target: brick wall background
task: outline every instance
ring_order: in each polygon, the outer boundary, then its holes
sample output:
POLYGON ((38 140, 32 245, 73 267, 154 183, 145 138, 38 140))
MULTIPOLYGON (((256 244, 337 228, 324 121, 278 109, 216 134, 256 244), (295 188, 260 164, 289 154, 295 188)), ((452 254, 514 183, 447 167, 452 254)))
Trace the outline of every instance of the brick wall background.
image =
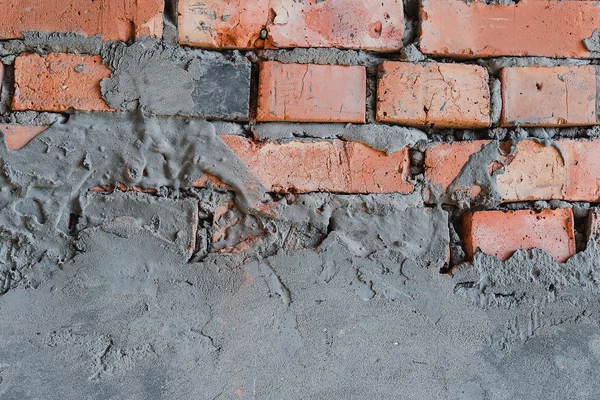
MULTIPOLYGON (((288 309, 299 283, 280 270, 281 260, 249 267, 254 260, 301 254, 319 267, 319 276, 343 269, 338 253, 327 254, 331 242, 342 243, 356 274, 340 288, 361 287, 359 297, 384 301, 402 299, 430 321, 443 310, 454 314, 454 322, 444 326, 460 339, 456 325, 466 321, 462 302, 447 310, 427 298, 439 289, 427 285, 442 278, 450 299, 458 294, 483 308, 517 309, 518 314, 486 316, 497 329, 473 328, 464 335, 485 337, 478 352, 490 352, 489 341, 507 355, 513 343, 530 341, 538 328, 555 336, 555 327, 587 317, 585 339, 598 336, 595 314, 597 217, 600 200, 600 113, 599 109, 600 8, 594 0, 523 0, 516 2, 445 0, 282 0, 274 1, 214 0, 22 1, 0 0, 0 124, 3 172, 0 261, 0 304, 11 292, 44 286, 64 264, 93 265, 84 258, 103 246, 94 232, 101 228, 129 241, 104 244, 126 254, 128 246, 175 247, 182 259, 165 257, 161 265, 230 263, 217 270, 244 271, 239 287, 263 278, 269 294, 282 299, 288 309), (520 267, 529 280, 544 287, 541 298, 529 289, 511 289, 520 267), (400 268, 407 260, 428 273, 407 279, 400 268), (568 286, 558 310, 543 308, 555 303, 559 282, 568 286), (388 272, 405 283, 413 279, 421 285, 411 289, 388 282, 388 272), (127 226, 140 238, 152 231, 152 240, 132 243, 127 226), (379 262, 381 267, 365 273, 366 264, 379 262), (492 267, 505 273, 492 279, 492 267)), ((163 398, 211 398, 219 392, 226 398, 316 398, 329 381, 311 385, 305 397, 300 389, 261 389, 262 397, 251 397, 250 376, 234 363, 218 361, 211 373, 226 370, 228 378, 192 390, 152 389, 163 398)), ((476 386, 444 387, 429 369, 418 377, 435 381, 431 393, 409 385, 416 398, 551 398, 540 390, 518 397, 513 388, 489 388, 513 375, 485 365, 485 378, 478 377, 476 386)), ((377 379, 370 390, 348 383, 358 378, 349 372, 339 391, 322 391, 336 398, 399 398, 397 388, 377 379)), ((598 389, 571 377, 575 390, 554 380, 561 398, 593 398, 598 389)), ((238 346, 236 337, 218 338, 201 328, 198 334, 226 354, 250 354, 238 346)), ((530 357, 552 358, 561 369, 569 362, 519 347, 517 364, 526 370, 530 357)), ((126 367, 101 355, 90 380, 126 367)), ((19 398, 22 383, 14 378, 0 393, 19 398)), ((380 330, 406 317, 401 313, 371 323, 380 330)), ((129 289, 136 294, 166 290, 159 284, 129 289)), ((112 338, 99 350, 118 358, 112 338)), ((220 316, 209 307, 206 326, 220 316)), ((73 392, 61 392, 84 398, 77 383, 73 392)), ((93 262, 103 266, 111 258, 104 255, 93 262)), ((315 355, 305 348, 309 367, 315 355)), ((31 328, 14 329, 14 338, 31 328)), ((367 346, 351 354, 360 359, 367 346)), ((172 369, 183 357, 165 364, 172 369)), ((291 323, 279 315, 276 324, 291 323)), ((393 368, 391 359, 380 371, 393 368)), ((331 364, 343 369, 339 358, 331 364)), ((275 362, 264 373, 280 367, 275 362)), ((441 360, 429 359, 441 369, 441 360)), ((439 340, 439 332, 426 340, 439 340)))

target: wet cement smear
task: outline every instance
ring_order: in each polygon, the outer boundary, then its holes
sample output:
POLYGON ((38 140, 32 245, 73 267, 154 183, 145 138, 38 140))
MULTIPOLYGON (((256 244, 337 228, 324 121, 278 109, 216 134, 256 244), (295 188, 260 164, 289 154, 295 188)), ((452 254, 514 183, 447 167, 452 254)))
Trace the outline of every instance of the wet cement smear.
POLYGON ((438 207, 424 208, 420 190, 411 195, 340 195, 320 193, 271 197, 248 169, 217 137, 214 124, 180 118, 129 117, 116 113, 110 117, 76 114, 63 124, 56 124, 19 151, 0 150, 2 189, 0 193, 1 248, 0 345, 0 399, 11 399, 486 399, 594 399, 600 392, 596 377, 600 362, 600 332, 598 321, 600 254, 594 243, 562 265, 542 251, 519 251, 505 263, 479 254, 472 266, 462 266, 451 275, 439 273, 448 263, 449 225, 447 212, 438 207), (89 193, 88 187, 120 184, 156 189, 156 193, 89 193), (206 172, 216 176, 233 188, 228 192, 190 186, 206 172))

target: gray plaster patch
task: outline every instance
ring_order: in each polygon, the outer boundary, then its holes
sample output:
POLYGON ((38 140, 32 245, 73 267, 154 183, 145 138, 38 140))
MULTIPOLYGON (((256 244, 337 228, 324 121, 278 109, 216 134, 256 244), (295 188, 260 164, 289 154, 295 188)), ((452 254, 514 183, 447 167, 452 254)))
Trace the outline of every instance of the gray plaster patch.
POLYGON ((78 214, 86 205, 80 195, 90 187, 127 185, 159 189, 163 187, 178 189, 189 187, 206 173, 216 176, 237 192, 236 200, 244 212, 261 213, 265 189, 261 182, 216 134, 214 126, 204 121, 179 118, 160 118, 112 113, 110 115, 96 114, 75 114, 64 124, 57 123, 35 138, 24 148, 18 151, 9 151, 4 142, 0 144, 0 207, 1 235, 0 254, 4 255, 0 265, 2 292, 24 283, 35 287, 43 278, 45 269, 53 270, 72 255, 67 222, 72 213, 78 214))
POLYGON ((360 142, 376 150, 382 151, 389 155, 400 151, 407 146, 414 147, 417 143, 427 141, 427 135, 418 129, 412 128, 370 124, 366 125, 318 124, 297 124, 271 123, 254 125, 251 129, 255 137, 259 140, 278 141, 301 138, 338 139, 360 142))
POLYGON ((101 81, 101 88, 104 99, 113 108, 132 111, 140 107, 143 111, 158 115, 185 115, 232 120, 247 120, 249 116, 250 74, 250 62, 238 55, 231 60, 218 56, 202 57, 200 52, 187 52, 175 47, 170 47, 151 39, 144 39, 129 45, 122 43, 105 48, 102 53, 103 59, 113 72, 112 76, 101 81))

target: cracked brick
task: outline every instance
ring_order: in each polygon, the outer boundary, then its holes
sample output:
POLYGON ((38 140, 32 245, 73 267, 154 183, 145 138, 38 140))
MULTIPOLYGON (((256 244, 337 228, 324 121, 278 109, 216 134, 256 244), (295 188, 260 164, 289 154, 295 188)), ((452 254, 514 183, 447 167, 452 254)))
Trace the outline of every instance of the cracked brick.
POLYGON ((444 0, 421 0, 421 26, 420 49, 426 54, 439 57, 471 58, 507 56, 533 56, 587 58, 597 57, 586 48, 583 41, 591 37, 600 19, 600 7, 593 1, 528 0, 516 2, 512 4, 487 4, 482 1, 444 0))
POLYGON ((482 67, 471 65, 436 63, 413 64, 401 62, 385 62, 379 66, 379 77, 377 95, 377 120, 381 122, 393 123, 421 127, 429 126, 437 128, 482 128, 490 126, 490 98, 487 71, 482 67))
POLYGON ((365 122, 366 106, 366 71, 364 67, 358 66, 340 66, 305 64, 284 64, 277 62, 263 62, 260 68, 258 98, 257 121, 330 122, 365 122))
POLYGON ((501 124, 505 126, 543 126, 547 127, 596 125, 598 121, 596 100, 597 96, 597 66, 564 66, 562 67, 514 67, 502 69, 500 75, 502 87, 503 110, 501 124))
POLYGON ((20 54, 15 61, 15 91, 12 106, 13 110, 29 110, 62 112, 71 108, 79 110, 100 111, 108 111, 112 110, 106 103, 102 97, 100 89, 100 81, 111 75, 110 69, 103 64, 100 56, 84 56, 72 54, 53 53, 44 57, 36 54, 20 54))
MULTIPOLYGON (((356 142, 348 142, 339 140, 311 142, 293 142, 282 144, 269 142, 265 143, 258 143, 240 136, 220 136, 258 177, 269 191, 284 193, 291 192, 299 193, 316 192, 361 193, 411 193, 415 187, 410 181, 410 162, 407 148, 388 156, 384 153, 356 142)), ((194 186, 202 186, 211 177, 205 177, 194 186)))

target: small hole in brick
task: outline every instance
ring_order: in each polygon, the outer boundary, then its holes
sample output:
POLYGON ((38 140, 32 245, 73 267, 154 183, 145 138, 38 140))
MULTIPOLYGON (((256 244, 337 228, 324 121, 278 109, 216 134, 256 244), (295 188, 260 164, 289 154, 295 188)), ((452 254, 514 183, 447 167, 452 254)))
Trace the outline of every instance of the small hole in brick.
POLYGON ((536 87, 538 91, 541 91, 543 87, 543 83, 536 83, 536 87))

